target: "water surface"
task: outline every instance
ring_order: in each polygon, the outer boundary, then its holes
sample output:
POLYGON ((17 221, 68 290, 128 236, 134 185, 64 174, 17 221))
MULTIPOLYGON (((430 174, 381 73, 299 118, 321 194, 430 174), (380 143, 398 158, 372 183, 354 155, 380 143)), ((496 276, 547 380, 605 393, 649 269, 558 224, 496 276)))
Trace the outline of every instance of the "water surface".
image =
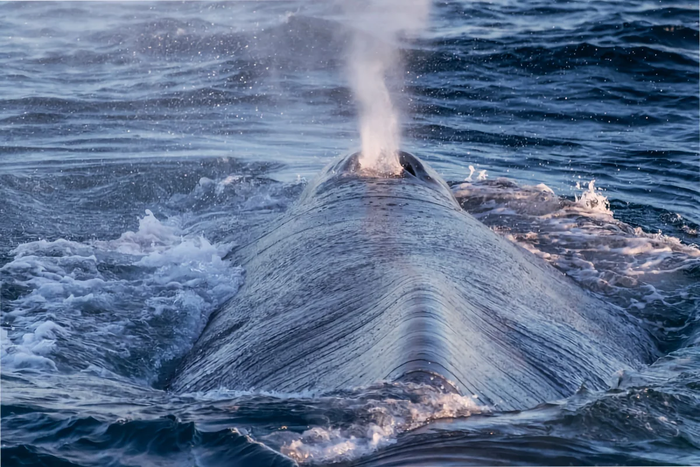
POLYGON ((245 270, 227 260, 227 252, 248 240, 252 230, 284 212, 318 171, 334 158, 359 147, 355 105, 345 75, 344 50, 355 25, 327 2, 121 3, 3 3, 0 8, 0 264, 2 327, 2 456, 7 465, 289 465, 294 462, 372 465, 445 464, 700 464, 700 254, 698 238, 700 195, 698 4, 682 2, 522 1, 434 3, 427 31, 397 41, 404 67, 388 78, 402 116, 403 146, 435 167, 451 185, 463 208, 498 232, 556 266, 588 290, 631 313, 656 341, 659 359, 643 371, 610 375, 610 390, 596 393, 583 386, 569 399, 549 402, 522 412, 503 412, 471 398, 442 394, 430 388, 386 383, 331 393, 283 394, 222 390, 206 393, 173 395, 161 389, 175 361, 189 350, 211 313, 234 295, 245 279, 245 270))

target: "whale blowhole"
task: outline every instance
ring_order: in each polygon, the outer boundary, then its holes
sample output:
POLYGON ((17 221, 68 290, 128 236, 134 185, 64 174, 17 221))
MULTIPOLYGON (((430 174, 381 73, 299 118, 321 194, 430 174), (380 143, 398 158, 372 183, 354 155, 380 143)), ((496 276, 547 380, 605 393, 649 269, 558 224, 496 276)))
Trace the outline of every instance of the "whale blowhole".
POLYGON ((392 164, 388 164, 384 167, 367 167, 362 164, 363 157, 363 153, 360 151, 353 154, 343 162, 343 171, 367 177, 390 178, 403 178, 410 176, 421 179, 425 176, 430 179, 424 166, 417 157, 405 151, 400 150, 391 155, 392 164))
POLYGON ((412 176, 417 177, 416 172, 412 165, 411 166, 410 162, 405 161, 401 161, 401 166, 403 167, 404 171, 410 173, 412 176))

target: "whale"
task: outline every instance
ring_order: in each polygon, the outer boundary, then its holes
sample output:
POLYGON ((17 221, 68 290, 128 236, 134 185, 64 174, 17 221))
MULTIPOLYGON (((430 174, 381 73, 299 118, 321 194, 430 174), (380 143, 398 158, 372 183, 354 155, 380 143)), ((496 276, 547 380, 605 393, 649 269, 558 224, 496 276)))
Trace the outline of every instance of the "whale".
POLYGON ((503 410, 522 410, 571 396, 583 386, 592 390, 606 390, 620 371, 636 370, 650 363, 657 352, 649 335, 623 310, 598 298, 548 263, 491 230, 461 208, 448 186, 432 168, 411 153, 399 152, 400 174, 378 175, 362 170, 357 152, 333 161, 310 183, 292 206, 228 256, 246 269, 244 284, 232 299, 212 315, 190 352, 180 361, 168 386, 171 391, 194 392, 222 389, 292 393, 307 391, 329 392, 384 383, 428 384, 445 391, 473 397, 483 404, 503 410))

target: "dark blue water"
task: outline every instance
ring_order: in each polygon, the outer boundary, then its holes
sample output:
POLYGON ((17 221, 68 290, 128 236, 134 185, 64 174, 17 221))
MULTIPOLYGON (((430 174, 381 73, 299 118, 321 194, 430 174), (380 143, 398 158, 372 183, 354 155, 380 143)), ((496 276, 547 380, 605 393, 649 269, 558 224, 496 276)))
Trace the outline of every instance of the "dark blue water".
POLYGON ((491 228, 548 261, 589 290, 629 312, 655 340, 659 359, 644 371, 611 374, 609 391, 595 392, 583 387, 569 399, 550 402, 523 412, 504 412, 466 397, 441 394, 427 387, 383 383, 336 393, 285 394, 235 391, 233 387, 207 393, 173 395, 162 389, 176 361, 190 349, 211 313, 236 293, 246 272, 226 258, 229 251, 292 204, 308 181, 331 159, 359 147, 355 101, 345 76, 347 42, 356 27, 338 7, 322 2, 142 3, 3 3, 0 7, 0 261, 2 328, 2 458, 6 465, 287 465, 294 462, 372 465, 445 464, 700 464, 700 156, 698 4, 678 2, 528 1, 433 3, 426 31, 396 40, 402 65, 388 80, 402 117, 403 146, 434 166, 452 186, 463 207, 491 228))

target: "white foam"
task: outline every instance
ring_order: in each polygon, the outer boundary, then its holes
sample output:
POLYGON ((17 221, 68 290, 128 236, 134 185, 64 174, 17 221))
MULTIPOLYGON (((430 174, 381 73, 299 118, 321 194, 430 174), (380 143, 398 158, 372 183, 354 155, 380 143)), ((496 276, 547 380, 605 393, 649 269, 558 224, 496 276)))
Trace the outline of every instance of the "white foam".
POLYGON ((442 392, 436 387, 409 383, 392 382, 352 389, 337 393, 309 390, 292 393, 273 391, 219 389, 201 392, 185 393, 179 396, 186 401, 192 400, 209 404, 222 404, 229 410, 237 410, 241 405, 273 404, 280 402, 282 406, 293 407, 302 404, 310 413, 319 408, 323 410, 333 406, 333 414, 329 414, 327 423, 309 427, 302 432, 291 431, 285 425, 273 432, 256 436, 257 440, 301 463, 334 462, 355 459, 370 454, 380 448, 394 443, 401 434, 428 424, 435 420, 470 416, 476 414, 489 412, 491 408, 478 404, 478 398, 442 392))
MULTIPOLYGON (((216 184, 215 190, 217 195, 221 195, 225 192, 226 187, 239 181, 243 177, 236 175, 229 175, 224 179, 220 181, 216 184)), ((200 186, 202 183, 200 180, 200 186)), ((209 181, 212 182, 214 181, 209 181)))
POLYGON ((63 239, 52 241, 41 240, 20 245, 11 252, 15 259, 0 269, 0 273, 28 291, 11 303, 12 328, 3 334, 2 361, 4 370, 30 368, 57 371, 54 355, 62 354, 65 370, 75 370, 97 361, 103 364, 116 356, 147 355, 143 374, 153 373, 162 362, 178 357, 189 348, 205 324, 211 312, 235 294, 242 280, 243 271, 223 259, 232 245, 210 243, 204 236, 183 235, 175 220, 166 223, 158 220, 150 210, 140 219, 138 230, 125 232, 114 240, 96 240, 82 243, 63 239))
POLYGON ((312 427, 302 433, 278 432, 270 437, 285 440, 280 449, 282 453, 301 463, 333 462, 356 459, 369 454, 382 447, 395 443, 399 435, 438 419, 466 417, 489 409, 478 405, 472 397, 441 393, 433 388, 421 386, 412 386, 405 389, 414 396, 410 398, 399 398, 359 399, 345 398, 330 402, 335 406, 340 406, 351 411, 356 421, 347 426, 312 427))
POLYGON ((600 189, 595 189, 595 180, 591 180, 588 185, 588 190, 583 192, 580 197, 576 196, 576 202, 581 206, 589 211, 612 215, 609 203, 607 198, 599 192, 600 189))
POLYGON ((116 240, 104 242, 94 242, 94 246, 104 249, 116 251, 131 255, 143 255, 166 250, 178 242, 179 237, 176 234, 176 228, 162 223, 158 221, 150 210, 146 210, 146 214, 143 218, 139 219, 139 227, 136 232, 128 231, 124 233, 116 240))
POLYGON ((524 248, 548 261, 587 288, 606 295, 611 301, 630 310, 649 310, 649 305, 664 307, 673 302, 676 309, 696 307, 700 286, 688 272, 700 266, 700 251, 696 246, 682 244, 679 239, 656 233, 649 233, 616 220, 607 199, 591 180, 586 188, 573 202, 559 197, 546 185, 520 186, 506 179, 492 181, 465 182, 454 188, 455 195, 466 210, 496 231, 524 248))
POLYGON ((57 365, 47 356, 55 349, 57 335, 65 336, 69 333, 63 328, 52 321, 45 321, 43 322, 35 323, 32 327, 34 331, 22 334, 20 339, 15 343, 10 341, 7 330, 3 329, 0 332, 0 339, 2 342, 0 354, 0 358, 3 364, 16 369, 55 370, 57 365))

